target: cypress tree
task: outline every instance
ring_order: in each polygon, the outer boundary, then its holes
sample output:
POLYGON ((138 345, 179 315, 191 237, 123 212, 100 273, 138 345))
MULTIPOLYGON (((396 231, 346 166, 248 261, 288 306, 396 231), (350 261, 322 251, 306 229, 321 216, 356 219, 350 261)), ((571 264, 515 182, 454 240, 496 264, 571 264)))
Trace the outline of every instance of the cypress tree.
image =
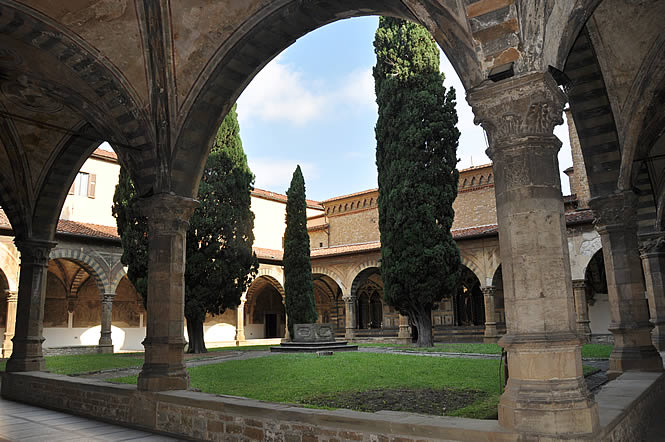
MULTIPOLYGON (((248 166, 240 137, 235 105, 224 120, 218 131, 204 170, 197 197, 200 203, 190 219, 190 224, 187 234, 185 284, 185 313, 189 342, 188 352, 193 353, 207 352, 203 337, 203 324, 206 314, 221 314, 228 308, 237 306, 243 293, 258 270, 258 260, 252 250, 254 216, 250 209, 251 193, 254 177, 248 166)), ((127 276, 146 302, 148 267, 147 263, 148 231, 146 219, 140 215, 137 195, 128 173, 121 167, 119 183, 115 190, 113 211, 123 246, 122 263, 128 266, 127 276)))
POLYGON ((121 261, 127 268, 127 277, 141 296, 145 306, 147 301, 148 255, 148 241, 147 234, 148 230, 146 218, 140 214, 138 203, 138 195, 129 174, 125 168, 120 167, 119 180, 115 190, 113 200, 112 213, 116 220, 118 233, 120 237, 123 250, 121 261))
POLYGON ((314 323, 317 319, 313 289, 312 275, 310 255, 310 242, 307 230, 307 222, 305 188, 304 178, 299 165, 295 170, 287 193, 286 218, 286 227, 284 239, 284 258, 283 256, 286 310, 290 335, 293 339, 293 324, 314 323))
POLYGON ((416 328, 419 346, 433 346, 431 315, 432 306, 444 296, 451 296, 456 287, 460 262, 459 251, 450 231, 454 216, 452 205, 457 193, 458 177, 456 151, 459 135, 456 126, 455 93, 452 87, 447 93, 443 83, 443 76, 439 70, 439 50, 434 40, 425 28, 404 20, 382 17, 374 41, 377 63, 373 70, 379 115, 375 130, 377 142, 376 164, 378 169, 379 197, 379 223, 381 243, 381 268, 385 300, 402 314, 408 316, 410 325, 416 328))
POLYGON ((206 353, 203 331, 203 324, 207 313, 214 315, 221 314, 227 309, 239 305, 242 294, 247 288, 258 270, 258 260, 252 249, 254 238, 254 216, 250 209, 254 176, 249 168, 240 137, 235 105, 228 113, 218 131, 204 170, 197 197, 200 204, 191 217, 186 246, 187 260, 185 275, 185 312, 189 340, 188 353, 206 353))

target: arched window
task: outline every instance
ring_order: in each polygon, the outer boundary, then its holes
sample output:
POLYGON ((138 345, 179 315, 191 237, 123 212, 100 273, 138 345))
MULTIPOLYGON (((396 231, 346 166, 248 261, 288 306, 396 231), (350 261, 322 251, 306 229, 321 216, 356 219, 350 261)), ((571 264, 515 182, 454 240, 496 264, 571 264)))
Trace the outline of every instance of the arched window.
POLYGON ((350 208, 352 211, 354 208, 354 202, 352 202, 350 208))
POLYGON ((488 183, 491 183, 492 181, 492 174, 489 174, 488 177, 488 183))
POLYGON ((463 188, 467 186, 467 184, 468 180, 465 178, 462 185, 463 188))
POLYGON ((475 184, 475 177, 472 177, 471 182, 471 184, 469 185, 474 186, 475 184))
POLYGON ((483 183, 484 178, 481 174, 481 176, 479 180, 479 185, 482 185, 483 183))

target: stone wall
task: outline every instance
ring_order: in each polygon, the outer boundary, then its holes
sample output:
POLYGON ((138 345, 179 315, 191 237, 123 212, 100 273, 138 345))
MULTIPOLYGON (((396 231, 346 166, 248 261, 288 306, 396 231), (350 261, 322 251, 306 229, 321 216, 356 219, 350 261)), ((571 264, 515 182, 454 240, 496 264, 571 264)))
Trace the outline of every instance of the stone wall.
POLYGON ((219 396, 189 391, 176 391, 160 393, 138 392, 135 386, 111 384, 95 380, 32 372, 28 373, 2 373, 2 397, 106 421, 181 437, 206 440, 252 441, 259 440, 304 442, 349 440, 398 442, 448 440, 485 441, 517 441, 517 434, 501 429, 497 421, 428 416, 397 412, 364 413, 347 410, 324 410, 300 408, 286 404, 278 404, 227 396, 219 396))
POLYGON ((79 345, 75 346, 51 347, 52 348, 44 347, 43 352, 44 356, 53 356, 72 355, 95 354, 99 353, 99 346, 95 345, 79 345))
POLYGON ((332 246, 361 243, 379 241, 380 237, 378 223, 378 209, 375 205, 373 208, 365 209, 329 217, 330 240, 329 245, 332 246))
POLYGON ((497 223, 494 185, 492 184, 467 190, 460 190, 456 199, 453 205, 455 212, 455 217, 452 229, 456 229, 493 224, 497 223))

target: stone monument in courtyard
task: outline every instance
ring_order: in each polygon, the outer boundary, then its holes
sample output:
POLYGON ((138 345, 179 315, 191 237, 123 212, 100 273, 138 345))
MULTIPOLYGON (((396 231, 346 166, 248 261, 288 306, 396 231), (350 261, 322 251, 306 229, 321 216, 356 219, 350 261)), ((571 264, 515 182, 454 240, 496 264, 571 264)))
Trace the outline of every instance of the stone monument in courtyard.
POLYGON ((346 351, 358 351, 358 345, 348 345, 348 341, 339 341, 335 340, 333 324, 294 324, 294 335, 291 342, 283 342, 278 346, 271 347, 271 352, 323 352, 346 351))

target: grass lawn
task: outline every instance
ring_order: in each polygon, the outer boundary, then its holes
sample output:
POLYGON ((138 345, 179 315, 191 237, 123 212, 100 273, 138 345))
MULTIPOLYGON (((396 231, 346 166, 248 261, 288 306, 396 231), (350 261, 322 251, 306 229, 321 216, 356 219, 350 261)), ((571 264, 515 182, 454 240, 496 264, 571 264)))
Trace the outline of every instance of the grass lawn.
MULTIPOLYGON (((320 357, 310 354, 286 354, 189 368, 192 387, 208 393, 234 395, 275 402, 300 403, 320 395, 351 391, 363 391, 386 388, 473 390, 482 392, 481 397, 470 405, 450 413, 448 415, 481 418, 495 418, 500 391, 499 360, 425 358, 416 356, 384 354, 341 352, 328 357, 320 357)), ((136 383, 136 376, 114 379, 114 382, 136 383)))
MULTIPOLYGON (((357 344, 362 347, 391 348, 399 350, 418 352, 443 352, 466 353, 489 354, 501 354, 501 347, 496 344, 472 343, 461 343, 437 344, 433 347, 415 347, 411 345, 390 344, 382 343, 363 343, 365 344, 357 344)), ((608 359, 613 347, 612 345, 598 344, 585 344, 582 348, 582 358, 591 358, 608 359)))
MULTIPOLYGON (((143 356, 140 352, 135 354, 96 354, 82 355, 50 356, 45 358, 46 364, 46 370, 55 373, 69 375, 118 368, 140 367, 143 363, 143 356)), ((0 362, 0 371, 4 371, 7 362, 0 362)))

